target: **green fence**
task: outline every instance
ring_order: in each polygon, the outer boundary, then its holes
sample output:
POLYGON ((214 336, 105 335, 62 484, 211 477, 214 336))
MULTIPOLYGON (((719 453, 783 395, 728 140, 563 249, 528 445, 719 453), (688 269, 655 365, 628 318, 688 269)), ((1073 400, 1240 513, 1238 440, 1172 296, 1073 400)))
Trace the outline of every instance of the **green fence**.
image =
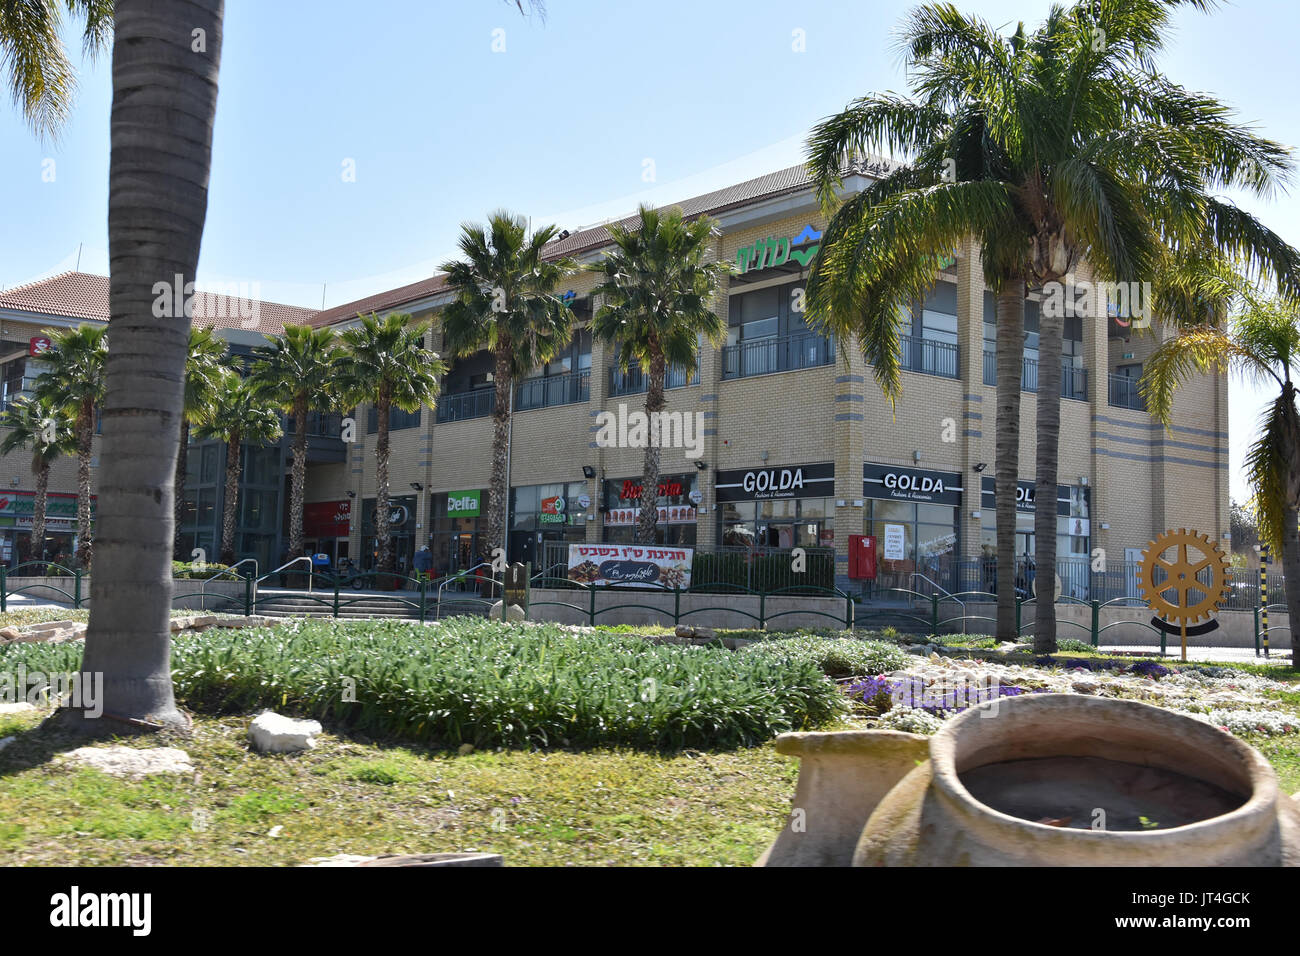
POLYGON ((825 618, 845 628, 854 627, 854 596, 838 588, 804 584, 763 589, 756 589, 728 581, 693 582, 689 588, 671 588, 649 585, 633 588, 617 585, 589 585, 542 573, 533 579, 533 587, 575 594, 575 600, 531 601, 530 607, 560 607, 573 610, 586 616, 590 626, 595 626, 601 616, 617 610, 642 609, 671 618, 674 627, 695 615, 707 612, 721 612, 735 614, 753 621, 759 629, 765 628, 768 622, 794 614, 812 615, 825 618), (771 612, 767 602, 770 597, 815 597, 832 597, 844 602, 844 614, 806 608, 771 612), (757 597, 757 613, 732 606, 714 605, 682 609, 682 597, 694 595, 745 595, 757 597), (657 604, 644 603, 647 597, 655 594, 672 595, 672 608, 657 604), (629 599, 598 608, 598 594, 623 595, 629 599))

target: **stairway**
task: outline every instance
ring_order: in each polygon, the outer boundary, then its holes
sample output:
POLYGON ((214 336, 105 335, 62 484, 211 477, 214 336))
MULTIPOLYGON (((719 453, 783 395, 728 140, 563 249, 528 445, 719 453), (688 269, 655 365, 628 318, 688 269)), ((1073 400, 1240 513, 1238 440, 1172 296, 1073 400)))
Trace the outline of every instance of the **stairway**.
MULTIPOLYGON (((400 619, 419 620, 420 614, 418 607, 398 602, 418 602, 420 596, 415 592, 392 592, 388 594, 373 592, 346 592, 339 595, 338 619, 351 620, 376 619, 400 619)), ((334 596, 332 591, 297 591, 263 590, 258 596, 254 613, 271 618, 305 617, 331 620, 335 617, 333 605, 334 596)), ((456 602, 452 596, 445 595, 440 614, 433 595, 428 595, 425 621, 461 614, 485 614, 486 605, 456 602)))

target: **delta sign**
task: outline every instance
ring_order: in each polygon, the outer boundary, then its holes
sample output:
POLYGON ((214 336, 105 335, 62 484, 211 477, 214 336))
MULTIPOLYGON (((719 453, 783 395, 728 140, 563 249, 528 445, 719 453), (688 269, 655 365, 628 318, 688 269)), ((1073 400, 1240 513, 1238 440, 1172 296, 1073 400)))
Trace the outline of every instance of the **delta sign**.
POLYGON ((479 517, 481 509, 481 490, 465 490, 448 492, 447 511, 449 517, 479 517))

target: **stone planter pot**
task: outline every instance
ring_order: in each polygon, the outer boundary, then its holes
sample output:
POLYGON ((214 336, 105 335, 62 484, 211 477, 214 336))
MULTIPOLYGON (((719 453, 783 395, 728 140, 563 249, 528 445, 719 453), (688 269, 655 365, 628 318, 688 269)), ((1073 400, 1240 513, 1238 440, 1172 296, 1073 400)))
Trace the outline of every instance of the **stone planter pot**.
MULTIPOLYGON (((1028 695, 980 705, 951 720, 929 742, 928 759, 899 773, 901 760, 882 760, 857 770, 858 779, 875 779, 886 792, 870 807, 849 858, 854 866, 1042 865, 1047 866, 1190 866, 1295 865, 1300 862, 1300 805, 1280 792, 1273 770, 1257 750, 1202 721, 1136 702, 1071 695, 1028 695)), ((864 808, 847 793, 836 797, 815 790, 852 779, 845 769, 831 777, 815 765, 803 800, 840 816, 821 825, 829 832, 844 833, 864 808)), ((843 860, 843 853, 791 852, 789 844, 806 838, 786 828, 762 862, 826 859, 833 865, 843 860)), ((861 762, 873 761, 871 745, 856 743, 861 762)), ((783 753, 809 746, 778 738, 783 753)), ((802 766, 796 807, 805 787, 802 766)))
POLYGON ((892 731, 851 731, 790 733, 779 735, 774 746, 781 753, 800 758, 800 770, 790 822, 755 865, 764 866, 850 866, 857 841, 870 814, 892 787, 929 756, 929 737, 892 731))

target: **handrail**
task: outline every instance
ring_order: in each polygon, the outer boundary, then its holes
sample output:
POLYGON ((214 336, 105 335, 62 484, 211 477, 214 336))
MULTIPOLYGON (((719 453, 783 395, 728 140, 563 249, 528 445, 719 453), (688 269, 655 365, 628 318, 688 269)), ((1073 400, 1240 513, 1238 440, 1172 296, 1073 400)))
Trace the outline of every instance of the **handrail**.
POLYGON ((255 583, 259 584, 264 580, 288 568, 301 561, 307 561, 309 565, 308 574, 309 583, 308 592, 312 593, 312 585, 314 577, 314 564, 310 555, 304 555, 293 559, 283 565, 268 572, 266 574, 256 578, 255 583))
MULTIPOLYGON (((257 578, 257 570, 258 564, 257 559, 251 557, 239 560, 234 564, 222 569, 210 577, 205 579, 201 579, 200 584, 204 585, 222 576, 232 572, 241 565, 251 562, 254 567, 254 577, 257 578)), ((236 579, 240 576, 235 575, 236 579)))
POLYGON ((966 606, 965 602, 958 598, 951 592, 924 574, 914 571, 909 576, 909 584, 911 584, 915 578, 920 578, 930 584, 938 591, 942 593, 946 599, 953 601, 961 607, 962 613, 963 636, 966 636, 966 606))
POLYGON ((448 574, 439 585, 436 597, 436 601, 439 607, 441 606, 442 595, 443 591, 447 584, 454 580, 459 581, 466 581, 471 573, 485 567, 492 568, 491 562, 480 562, 478 565, 456 572, 455 575, 448 574))

